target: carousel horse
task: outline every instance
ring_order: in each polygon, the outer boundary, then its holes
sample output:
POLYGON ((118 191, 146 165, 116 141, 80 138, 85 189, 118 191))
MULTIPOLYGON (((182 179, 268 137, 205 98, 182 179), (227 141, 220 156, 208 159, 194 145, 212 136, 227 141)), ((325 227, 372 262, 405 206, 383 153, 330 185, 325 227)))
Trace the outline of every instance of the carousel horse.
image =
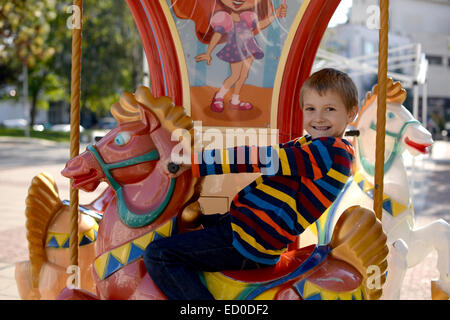
MULTIPOLYGON (((111 111, 118 123, 108 134, 77 157, 68 162, 61 174, 73 180, 73 187, 86 191, 94 191, 101 181, 107 181, 116 192, 107 205, 98 231, 97 246, 97 255, 92 262, 97 295, 82 290, 65 288, 57 299, 166 299, 148 275, 142 257, 144 250, 151 241, 198 228, 199 217, 203 214, 198 202, 203 178, 194 178, 190 170, 182 172, 176 164, 170 162, 171 152, 179 142, 171 140, 171 133, 178 128, 191 133, 190 138, 185 144, 189 149, 193 144, 193 120, 185 114, 183 107, 175 106, 168 97, 154 98, 148 88, 140 87, 135 94, 125 93, 121 96, 120 101, 112 106, 111 111)), ((377 299, 381 296, 387 265, 387 254, 386 237, 379 222, 372 211, 354 205, 346 211, 339 221, 330 243, 320 246, 314 245, 290 251, 282 255, 280 262, 272 267, 248 271, 201 272, 199 276, 216 299, 377 299), (372 275, 368 270, 375 265, 380 272, 372 275)))
MULTIPOLYGON (((388 79, 384 175, 384 189, 382 222, 383 228, 387 235, 390 253, 388 259, 389 266, 386 284, 383 289, 383 299, 399 299, 401 287, 406 270, 420 263, 434 248, 438 251, 438 269, 440 273, 439 282, 432 281, 433 298, 437 298, 435 294, 448 298, 450 291, 449 265, 450 241, 450 225, 442 219, 433 222, 425 226, 417 228, 414 224, 414 212, 409 192, 406 170, 402 160, 402 153, 407 150, 414 156, 421 154, 425 154, 433 142, 431 135, 411 114, 402 104, 406 98, 406 92, 398 82, 394 83, 392 79, 388 79)), ((373 208, 374 186, 377 97, 377 85, 367 94, 365 102, 355 123, 355 127, 360 133, 355 142, 356 156, 353 169, 354 175, 347 183, 340 195, 329 209, 313 226, 318 232, 318 244, 326 243, 332 233, 334 225, 349 204, 369 208, 373 208)))
MULTIPOLYGON (((70 264, 69 250, 70 220, 70 209, 67 203, 60 200, 57 187, 52 177, 46 173, 41 173, 32 179, 26 200, 26 224, 29 253, 29 261, 24 261, 16 264, 15 275, 18 290, 22 299, 30 300, 41 299, 55 299, 65 286, 69 275, 65 272, 70 264)), ((90 261, 96 257, 95 243, 97 236, 98 224, 103 208, 103 203, 113 194, 107 189, 95 200, 90 204, 79 207, 84 212, 80 212, 78 224, 79 232, 79 242, 80 278, 81 288, 91 292, 95 292, 95 285, 92 277, 90 261)))

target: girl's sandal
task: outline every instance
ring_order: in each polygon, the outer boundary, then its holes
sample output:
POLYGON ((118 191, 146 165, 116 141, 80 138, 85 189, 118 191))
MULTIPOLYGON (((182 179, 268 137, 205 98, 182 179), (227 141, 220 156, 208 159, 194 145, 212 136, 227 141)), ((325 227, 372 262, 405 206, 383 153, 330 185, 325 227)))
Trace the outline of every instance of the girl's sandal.
POLYGON ((253 106, 251 103, 247 102, 241 102, 237 104, 232 104, 234 103, 230 102, 229 107, 230 109, 239 110, 250 110, 254 107, 253 106))
POLYGON ((223 112, 224 108, 224 98, 220 98, 214 97, 210 107, 212 111, 217 112, 223 112))

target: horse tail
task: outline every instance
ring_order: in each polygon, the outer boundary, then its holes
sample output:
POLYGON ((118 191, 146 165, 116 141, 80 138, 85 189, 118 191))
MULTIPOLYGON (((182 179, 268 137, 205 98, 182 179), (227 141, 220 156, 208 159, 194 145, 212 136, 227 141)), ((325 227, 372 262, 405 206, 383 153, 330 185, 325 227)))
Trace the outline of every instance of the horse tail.
POLYGON ((366 290, 367 299, 376 300, 380 298, 382 294, 382 286, 386 280, 387 261, 386 259, 389 251, 386 242, 387 238, 382 228, 381 222, 377 220, 375 214, 371 210, 358 206, 352 206, 343 212, 335 226, 331 241, 328 245, 332 248, 331 255, 352 265, 360 272, 363 278, 363 284, 366 290), (369 273, 375 272, 374 275, 368 276, 369 273))
POLYGON ((53 178, 48 173, 40 173, 32 179, 31 185, 28 190, 28 194, 26 200, 26 208, 25 212, 26 218, 26 227, 29 253, 31 282, 33 288, 38 288, 39 282, 39 276, 42 265, 47 261, 47 257, 45 249, 45 245, 47 233, 50 224, 56 214, 63 205, 59 197, 58 190, 53 178))

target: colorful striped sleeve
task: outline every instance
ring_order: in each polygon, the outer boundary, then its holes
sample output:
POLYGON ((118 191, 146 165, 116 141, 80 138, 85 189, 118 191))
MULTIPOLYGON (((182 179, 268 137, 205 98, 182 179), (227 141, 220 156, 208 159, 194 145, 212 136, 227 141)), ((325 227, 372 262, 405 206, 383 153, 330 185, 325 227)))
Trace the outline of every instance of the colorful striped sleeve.
POLYGON ((333 159, 332 152, 333 144, 336 138, 327 138, 323 139, 315 139, 310 143, 302 146, 295 141, 288 147, 281 148, 269 146, 267 147, 245 146, 223 149, 206 150, 202 152, 194 154, 192 164, 192 169, 194 176, 201 176, 231 173, 252 173, 259 172, 264 175, 277 175, 304 176, 313 180, 317 180, 326 175, 331 168, 333 159))

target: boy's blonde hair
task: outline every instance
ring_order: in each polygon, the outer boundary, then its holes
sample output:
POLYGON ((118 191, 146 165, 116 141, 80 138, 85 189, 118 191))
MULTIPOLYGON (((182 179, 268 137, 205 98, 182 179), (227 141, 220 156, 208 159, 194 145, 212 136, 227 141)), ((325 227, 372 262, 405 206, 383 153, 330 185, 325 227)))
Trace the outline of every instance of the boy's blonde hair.
POLYGON ((321 95, 325 94, 327 90, 332 90, 340 96, 346 108, 347 112, 350 112, 354 106, 358 106, 358 92, 356 86, 350 77, 345 72, 330 68, 325 68, 314 73, 306 80, 301 89, 300 94, 300 104, 303 109, 303 99, 304 93, 308 90, 315 90, 321 95))

